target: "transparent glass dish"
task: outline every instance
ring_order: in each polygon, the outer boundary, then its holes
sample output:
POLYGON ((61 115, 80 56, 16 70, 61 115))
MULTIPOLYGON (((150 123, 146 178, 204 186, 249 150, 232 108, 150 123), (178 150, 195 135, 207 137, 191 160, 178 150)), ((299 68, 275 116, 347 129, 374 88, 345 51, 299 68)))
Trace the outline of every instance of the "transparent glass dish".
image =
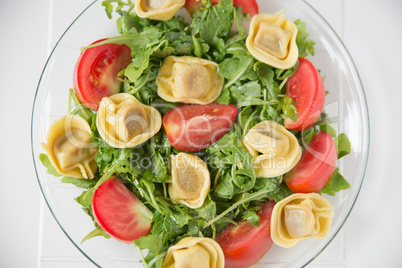
MULTIPOLYGON (((364 178, 369 148, 369 123, 367 107, 363 87, 354 64, 347 50, 340 39, 328 24, 309 4, 301 0, 259 0, 260 13, 275 13, 287 7, 285 14, 291 20, 300 19, 306 23, 310 38, 316 42, 316 55, 309 58, 325 77, 326 90, 331 92, 327 96, 325 110, 338 133, 345 133, 350 139, 352 146, 351 154, 341 159, 339 163, 340 171, 351 185, 350 189, 340 192, 334 197, 327 197, 335 208, 335 214, 330 232, 324 239, 312 239, 304 241, 289 250, 274 245, 268 253, 255 267, 302 267, 314 260, 335 237, 348 217, 358 196, 364 178)), ((109 21, 100 1, 93 3, 78 16, 58 41, 45 66, 38 86, 33 106, 31 135, 32 143, 32 152, 38 181, 47 203, 55 219, 73 244, 90 260, 99 267, 142 267, 137 251, 132 244, 127 244, 114 239, 94 238, 81 244, 81 239, 94 229, 93 223, 73 199, 81 194, 82 189, 60 182, 60 178, 49 175, 39 160, 39 156, 43 151, 39 143, 45 142, 48 129, 53 121, 67 114, 68 89, 72 87, 72 75, 75 64, 80 52, 80 48, 98 39, 118 35, 115 24, 116 15, 109 21)))

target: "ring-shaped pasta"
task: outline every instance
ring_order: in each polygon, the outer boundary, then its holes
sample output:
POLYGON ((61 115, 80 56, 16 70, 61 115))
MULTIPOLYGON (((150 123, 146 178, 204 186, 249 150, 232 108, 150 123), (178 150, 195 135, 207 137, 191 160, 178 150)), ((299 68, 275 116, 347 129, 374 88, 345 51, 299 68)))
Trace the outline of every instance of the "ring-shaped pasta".
POLYGON ((326 236, 330 228, 333 215, 333 207, 325 197, 317 193, 297 193, 291 195, 280 201, 274 207, 271 218, 271 237, 275 244, 287 248, 291 247, 303 240, 311 238, 322 238, 326 236))
POLYGON ((185 268, 190 267, 199 268, 203 267, 208 268, 224 268, 224 255, 222 250, 219 244, 214 240, 210 238, 204 237, 187 237, 182 239, 175 245, 170 247, 167 252, 162 265, 163 268, 185 268))
POLYGON ((295 136, 280 124, 274 121, 267 120, 259 123, 250 129, 243 139, 243 144, 246 149, 254 158, 254 166, 257 177, 276 177, 284 174, 294 167, 301 158, 302 150, 295 136))
POLYGON ((96 120, 96 124, 100 135, 109 145, 115 148, 131 148, 143 143, 155 135, 160 130, 162 123, 162 117, 158 110, 150 106, 145 105, 140 102, 132 95, 125 93, 113 94, 109 97, 104 97, 100 103, 96 120))
POLYGON ((59 119, 53 123, 49 130, 47 138, 47 143, 41 143, 50 161, 56 170, 60 175, 69 176, 77 178, 93 178, 97 170, 97 166, 95 162, 95 158, 99 149, 91 141, 91 130, 87 121, 77 115, 68 115, 59 119))
POLYGON ((222 92, 224 82, 224 78, 218 74, 217 70, 218 64, 212 61, 195 57, 185 56, 180 57, 170 56, 165 59, 165 60, 159 71, 156 81, 158 88, 157 94, 163 99, 169 102, 176 102, 202 104, 209 104, 216 100, 222 92))
POLYGON ((206 163, 200 157, 190 154, 184 153, 180 153, 176 155, 171 155, 172 175, 172 180, 168 187, 169 194, 172 201, 181 203, 190 208, 198 208, 202 206, 207 195, 210 189, 210 174, 206 163))
POLYGON ((249 32, 246 42, 246 46, 249 52, 258 60, 276 68, 283 69, 287 69, 293 67, 296 63, 298 59, 298 48, 296 42, 296 38, 298 30, 296 25, 291 21, 286 19, 284 15, 258 14, 253 17, 250 25, 249 32))
POLYGON ((186 0, 135 0, 135 9, 138 16, 142 18, 146 18, 156 20, 165 21, 171 19, 180 8, 184 6, 186 0))

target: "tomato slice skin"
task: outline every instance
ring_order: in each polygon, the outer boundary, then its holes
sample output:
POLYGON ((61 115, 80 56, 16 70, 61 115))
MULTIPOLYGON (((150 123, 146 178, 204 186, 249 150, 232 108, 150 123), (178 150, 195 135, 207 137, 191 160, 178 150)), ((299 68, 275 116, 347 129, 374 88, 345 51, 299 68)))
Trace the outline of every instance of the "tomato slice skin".
POLYGON ((332 176, 336 167, 337 161, 337 152, 335 144, 331 136, 327 133, 323 131, 319 131, 312 139, 304 150, 300 160, 294 168, 290 172, 285 175, 284 179, 290 190, 296 193, 308 193, 317 192, 324 188, 332 176))
POLYGON ((182 151, 195 152, 206 148, 216 142, 226 134, 232 125, 237 114, 237 108, 230 104, 226 105, 217 103, 212 103, 207 105, 191 104, 182 104, 173 108, 166 113, 163 118, 163 124, 169 140, 173 147, 182 151))
POLYGON ((259 14, 259 8, 257 3, 256 0, 233 0, 233 3, 236 5, 242 6, 243 8, 243 13, 247 13, 252 17, 257 14, 259 14))
MULTIPOLYGON (((243 13, 248 13, 251 17, 259 13, 259 8, 256 0, 233 0, 233 4, 236 5, 242 6, 243 10, 243 13)), ((185 7, 190 14, 191 15, 200 10, 201 9, 197 6, 201 3, 201 0, 186 0, 185 5, 185 7)), ((219 3, 219 0, 212 0, 212 4, 215 5, 219 3)))
POLYGON ((93 196, 92 205, 92 209, 95 220, 102 229, 109 234, 119 240, 127 242, 131 242, 139 237, 147 235, 150 231, 152 226, 152 220, 148 217, 153 215, 145 206, 117 177, 106 181, 98 187, 93 196))
MULTIPOLYGON (((201 0, 186 0, 185 5, 184 5, 186 9, 190 14, 191 16, 196 12, 200 10, 201 10, 198 6, 201 2, 201 0)), ((213 0, 213 4, 215 4, 219 1, 213 0)))
POLYGON ((286 86, 286 94, 295 101, 295 105, 298 115, 297 122, 293 122, 290 118, 286 118, 284 124, 287 129, 291 129, 299 131, 309 128, 317 121, 324 107, 325 101, 325 93, 324 80, 310 61, 303 58, 299 58, 299 65, 297 70, 289 79, 286 86))
MULTIPOLYGON (((126 68, 131 61, 131 50, 127 45, 109 44, 104 44, 98 46, 86 49, 80 55, 75 66, 73 77, 73 86, 78 99, 87 107, 94 110, 98 110, 100 101, 103 98, 119 92, 122 82, 117 79, 120 71, 126 68)), ((106 39, 102 39, 91 44, 94 44, 106 39)))
POLYGON ((270 234, 271 215, 275 203, 274 201, 270 201, 262 205, 262 209, 257 213, 260 215, 259 226, 257 227, 252 226, 248 221, 241 221, 238 226, 230 225, 217 234, 216 240, 220 245, 224 253, 225 259, 225 267, 230 268, 242 268, 249 267, 259 261, 270 249, 273 243, 270 234))

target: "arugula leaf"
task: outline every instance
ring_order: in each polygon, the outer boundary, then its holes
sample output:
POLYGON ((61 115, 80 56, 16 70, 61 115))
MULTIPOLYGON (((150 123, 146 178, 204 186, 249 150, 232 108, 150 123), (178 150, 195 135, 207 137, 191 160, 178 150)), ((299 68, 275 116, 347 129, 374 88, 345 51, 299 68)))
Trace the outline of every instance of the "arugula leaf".
POLYGON ((270 66, 267 65, 260 62, 258 62, 254 67, 261 82, 264 88, 267 90, 268 94, 267 98, 270 100, 275 100, 277 99, 277 95, 279 92, 279 87, 278 83, 274 81, 274 77, 275 73, 274 69, 270 66))
POLYGON ((92 187, 96 184, 96 181, 91 179, 82 179, 71 177, 63 177, 61 180, 61 182, 66 183, 70 183, 76 186, 77 187, 88 189, 92 187))
POLYGON ((112 37, 111 37, 100 42, 83 47, 81 50, 83 50, 94 47, 109 43, 118 44, 120 45, 124 44, 130 47, 132 54, 135 55, 146 47, 151 40, 145 36, 139 34, 136 30, 134 31, 130 31, 124 34, 112 37))
POLYGON ((123 73, 131 82, 136 82, 139 78, 149 66, 150 57, 154 51, 155 50, 151 47, 138 53, 134 59, 126 68, 123 73))
POLYGON ((324 124, 319 126, 320 130, 326 132, 332 136, 334 139, 336 136, 336 131, 333 127, 328 124, 324 124))
POLYGON ((243 22, 245 20, 249 20, 250 18, 250 17, 248 13, 243 13, 243 7, 240 5, 238 5, 234 11, 234 20, 236 24, 238 31, 239 35, 241 38, 245 38, 246 37, 243 22))
POLYGON ((216 187, 215 189, 215 193, 220 197, 223 198, 230 199, 235 195, 236 189, 234 184, 230 175, 230 173, 225 173, 225 176, 224 176, 216 187))
POLYGON ((331 196, 335 196, 336 192, 343 190, 349 189, 351 186, 344 178, 339 172, 339 170, 337 167, 327 185, 320 191, 320 193, 324 193, 329 195, 331 196))
POLYGON ((87 191, 83 191, 80 196, 76 197, 75 199, 78 203, 84 207, 89 207, 93 204, 92 203, 93 194, 87 191))
POLYGON ((255 115, 258 113, 258 109, 253 109, 252 106, 248 106, 244 108, 243 108, 241 112, 238 114, 238 118, 242 132, 241 140, 242 139, 243 141, 243 139, 246 134, 253 126, 257 124, 256 120, 257 121, 258 120, 255 115))
POLYGON ((159 235, 154 234, 150 234, 146 236, 143 236, 135 240, 134 239, 134 244, 137 246, 141 249, 148 249, 149 253, 159 253, 163 248, 163 244, 161 239, 159 236, 159 235))
POLYGON ((228 105, 230 102, 231 97, 230 96, 230 92, 228 88, 224 88, 221 94, 217 100, 215 101, 221 104, 223 104, 228 105))
POLYGON ((47 173, 56 177, 60 177, 63 176, 59 174, 54 167, 50 161, 47 155, 43 153, 42 152, 39 156, 39 158, 43 165, 44 166, 47 168, 47 173))
POLYGON ((213 168, 221 169, 221 173, 217 175, 216 181, 218 181, 215 188, 215 193, 222 198, 231 199, 235 194, 248 191, 254 187, 256 179, 254 168, 254 158, 243 148, 241 140, 236 132, 232 132, 225 135, 216 143, 210 146, 206 150, 207 154, 207 162, 213 168))
POLYGON ((134 3, 131 2, 131 0, 127 0, 127 3, 120 0, 106 0, 102 1, 102 7, 104 5, 106 13, 109 19, 111 19, 113 11, 115 8, 115 12, 120 13, 123 7, 127 6, 130 11, 134 6, 134 3), (118 7, 114 8, 114 7, 112 3, 116 3, 118 7))
POLYGON ((337 149, 338 155, 338 159, 339 159, 348 154, 351 152, 351 144, 347 136, 343 133, 339 135, 333 140, 337 149))
POLYGON ((113 5, 112 5, 110 0, 108 1, 104 1, 102 2, 102 6, 106 7, 105 8, 105 10, 109 19, 113 18, 112 17, 112 14, 114 9, 113 5))
POLYGON ((287 187, 286 183, 281 183, 277 189, 276 190, 276 191, 271 194, 268 198, 275 201, 276 202, 278 202, 283 199, 292 194, 294 193, 287 187))
POLYGON ((299 53, 299 57, 307 57, 308 53, 313 56, 315 55, 314 47, 316 43, 307 37, 309 36, 309 35, 307 31, 306 23, 301 21, 299 18, 298 20, 294 21, 294 22, 298 29, 298 32, 296 38, 296 43, 298 47, 299 53))
POLYGON ((112 237, 104 231, 98 226, 97 227, 81 240, 81 244, 90 239, 95 237, 100 236, 109 239, 112 237))
POLYGON ((233 86, 229 87, 231 94, 231 98, 232 104, 233 104, 238 107, 254 106, 263 105, 269 105, 272 103, 269 101, 265 101, 258 97, 249 95, 250 96, 246 96, 242 94, 239 87, 233 86))
POLYGON ((204 218, 202 219, 208 220, 212 219, 216 214, 217 209, 216 207, 216 203, 211 199, 210 195, 208 195, 204 202, 203 206, 194 210, 197 212, 199 217, 204 218))
POLYGON ((297 110, 294 104, 295 103, 292 98, 289 98, 286 94, 280 101, 278 106, 277 109, 277 110, 281 110, 283 115, 289 118, 294 122, 296 122, 298 117, 297 110))
POLYGON ((68 106, 69 114, 76 115, 78 115, 84 119, 90 124, 92 119, 95 114, 88 108, 81 103, 78 98, 74 92, 74 91, 71 87, 69 90, 69 102, 68 106), (74 109, 72 109, 71 104, 71 100, 73 100, 75 107, 74 105, 74 109))
POLYGON ((229 34, 232 26, 233 20, 233 0, 220 0, 217 5, 211 5, 209 1, 202 1, 206 5, 204 9, 195 13, 194 12, 192 23, 191 21, 190 28, 193 35, 199 37, 204 40, 211 46, 216 38, 226 38, 229 34))
POLYGON ((252 97, 257 97, 261 96, 261 85, 257 82, 259 81, 251 81, 243 84, 238 87, 239 91, 241 92, 243 96, 252 97))
POLYGON ((259 225, 260 216, 254 211, 247 210, 243 215, 243 220, 247 220, 250 224, 256 227, 260 226, 259 225))
POLYGON ((248 70, 252 68, 252 67, 255 62, 255 60, 252 56, 248 55, 244 55, 236 57, 225 59, 218 67, 218 73, 224 77, 228 80, 225 85, 225 88, 229 87, 241 79, 241 78, 248 70))

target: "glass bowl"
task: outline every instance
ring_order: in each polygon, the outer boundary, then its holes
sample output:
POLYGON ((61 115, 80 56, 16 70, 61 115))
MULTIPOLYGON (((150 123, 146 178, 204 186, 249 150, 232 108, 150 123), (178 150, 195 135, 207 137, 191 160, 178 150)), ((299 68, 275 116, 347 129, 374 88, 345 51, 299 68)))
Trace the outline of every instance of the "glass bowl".
MULTIPOLYGON (((333 239, 340 230, 351 211, 361 188, 366 168, 369 146, 369 123, 367 107, 363 87, 354 64, 347 50, 338 36, 325 20, 309 4, 301 0, 258 0, 261 13, 275 13, 285 8, 286 17, 294 21, 299 18, 306 23, 310 38, 316 42, 316 55, 309 58, 325 77, 326 90, 331 92, 327 96, 325 110, 338 133, 345 133, 350 139, 352 146, 351 154, 341 159, 339 163, 340 171, 351 185, 350 189, 340 192, 334 197, 327 197, 335 208, 335 214, 330 232, 324 239, 312 239, 304 241, 292 248, 286 249, 274 246, 255 267, 302 267, 316 258, 333 239)), ((45 141, 48 130, 53 121, 67 114, 68 89, 72 87, 72 73, 81 47, 101 38, 118 35, 115 24, 116 15, 109 21, 100 1, 95 1, 78 16, 58 41, 45 66, 38 85, 33 107, 31 135, 32 143, 32 152, 38 181, 46 201, 54 217, 71 242, 90 260, 96 265, 102 267, 142 267, 135 246, 115 240, 98 237, 89 240, 81 245, 81 241, 94 227, 92 222, 73 199, 81 194, 82 190, 71 185, 62 183, 60 179, 49 175, 39 160, 39 155, 43 152, 40 143, 45 141)))

